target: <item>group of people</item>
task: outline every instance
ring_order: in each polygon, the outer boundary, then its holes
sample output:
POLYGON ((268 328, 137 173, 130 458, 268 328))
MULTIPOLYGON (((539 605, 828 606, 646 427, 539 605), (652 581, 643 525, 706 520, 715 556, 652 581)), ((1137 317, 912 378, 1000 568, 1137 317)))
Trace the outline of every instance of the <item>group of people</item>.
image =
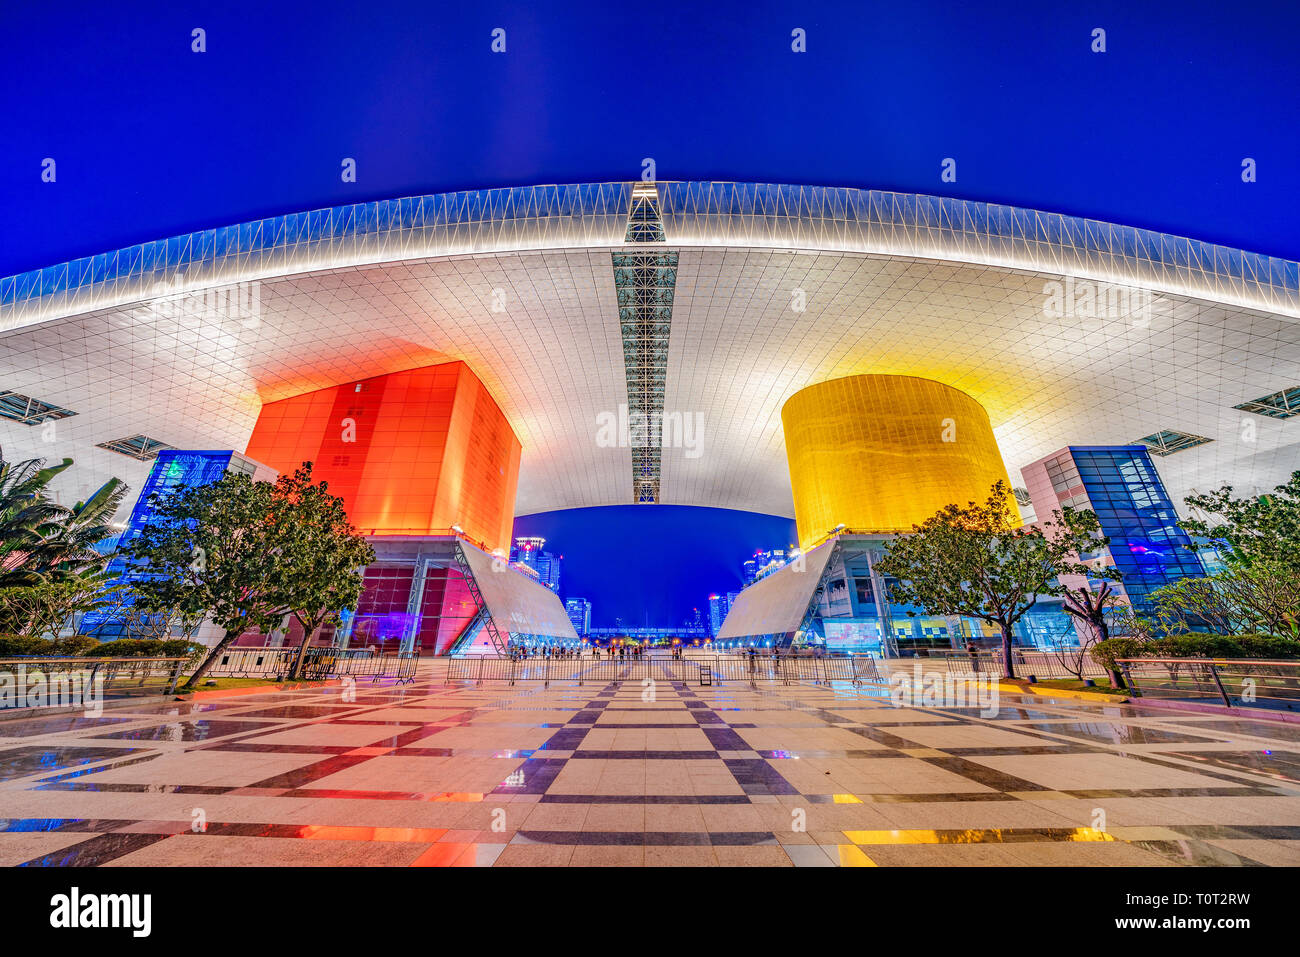
POLYGON ((582 649, 562 646, 536 646, 512 645, 510 651, 510 658, 517 660, 535 658, 573 659, 581 657, 582 649))
MULTIPOLYGON (((515 660, 521 660, 535 658, 560 659, 580 659, 584 657, 586 649, 579 647, 511 644, 510 657, 515 660)), ((603 649, 594 645, 590 647, 591 657, 598 659, 603 655, 608 658, 621 660, 646 658, 648 651, 647 645, 612 645, 603 649)), ((670 653, 672 659, 682 660, 684 656, 684 648, 680 646, 672 646, 670 653)))
MULTIPOLYGON (((605 649, 608 658, 628 659, 643 658, 646 650, 644 646, 629 646, 619 645, 617 646, 611 646, 605 649)), ((600 653, 600 649, 593 646, 593 654, 598 657, 600 653)))

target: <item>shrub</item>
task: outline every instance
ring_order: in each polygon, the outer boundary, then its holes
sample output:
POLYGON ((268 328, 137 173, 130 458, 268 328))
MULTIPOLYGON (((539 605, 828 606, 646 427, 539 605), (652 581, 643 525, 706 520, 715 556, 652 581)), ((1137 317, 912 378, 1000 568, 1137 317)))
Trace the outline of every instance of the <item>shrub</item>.
POLYGON ((0 657, 10 657, 54 654, 53 647, 53 642, 47 639, 34 636, 0 635, 0 657))
POLYGON ((71 656, 85 656, 100 645, 100 641, 92 636, 88 635, 73 635, 56 639, 52 643, 56 649, 53 653, 58 655, 71 656))
POLYGON ((0 635, 0 657, 63 656, 81 656, 100 644, 93 636, 75 635, 52 639, 36 636, 0 635))
POLYGON ((169 657, 186 656, 191 664, 195 663, 210 649, 204 644, 183 639, 167 639, 160 642, 162 655, 169 657))
POLYGON ((1235 636, 1242 649, 1242 657, 1253 658, 1300 658, 1300 640, 1269 635, 1251 634, 1235 636))
POLYGON ((93 657, 171 657, 184 656, 192 660, 207 649, 204 645, 182 639, 119 639, 97 644, 84 654, 93 657))
POLYGON ((1098 642, 1090 648, 1090 655, 1095 662, 1113 673, 1118 667, 1115 660, 1122 658, 1132 658, 1141 656, 1143 647, 1150 643, 1131 637, 1117 637, 1098 642))
POLYGON ((1189 633, 1142 641, 1130 638, 1113 638, 1096 644, 1091 650, 1093 661, 1114 672, 1116 659, 1145 657, 1188 658, 1242 658, 1281 659, 1300 658, 1300 641, 1267 635, 1225 635, 1189 633))
POLYGON ((1144 656, 1151 657, 1189 658, 1194 657, 1235 657, 1235 646, 1226 636, 1197 634, 1185 634, 1165 636, 1152 640, 1144 650, 1144 656))

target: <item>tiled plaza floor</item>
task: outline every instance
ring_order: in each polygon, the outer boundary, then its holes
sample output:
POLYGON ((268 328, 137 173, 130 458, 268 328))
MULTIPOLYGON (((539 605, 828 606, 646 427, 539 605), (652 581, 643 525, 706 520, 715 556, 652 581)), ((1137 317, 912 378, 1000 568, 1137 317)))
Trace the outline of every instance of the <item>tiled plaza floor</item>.
POLYGON ((1003 696, 999 714, 986 720, 974 709, 896 708, 878 688, 730 684, 709 689, 661 680, 648 702, 641 683, 447 685, 435 663, 411 686, 357 684, 354 702, 343 701, 340 686, 182 703, 152 701, 106 710, 102 718, 62 715, 0 721, 0 865, 850 865, 1300 865, 1300 726, 1071 700, 1003 696))

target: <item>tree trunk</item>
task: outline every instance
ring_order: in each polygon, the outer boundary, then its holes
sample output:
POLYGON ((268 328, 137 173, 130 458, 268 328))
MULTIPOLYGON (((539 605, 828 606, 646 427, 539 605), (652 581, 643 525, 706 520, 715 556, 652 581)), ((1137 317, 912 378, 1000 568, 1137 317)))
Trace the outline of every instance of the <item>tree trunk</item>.
MULTIPOLYGON (((1104 641, 1109 639, 1109 629, 1104 616, 1104 610, 1100 610, 1092 624, 1098 637, 1098 641, 1104 641)), ((1121 671, 1118 667, 1109 669, 1113 687, 1119 690, 1127 690, 1127 686, 1121 671)))
POLYGON ((1000 628, 1002 640, 1002 647, 1003 665, 1006 678, 1012 679, 1016 678, 1012 656, 1011 630, 1010 626, 1004 624, 1000 624, 1000 628))
POLYGON ((304 635, 299 647, 294 663, 289 675, 289 680, 301 680, 302 671, 307 651, 315 635, 317 628, 308 629, 304 626, 304 635))
POLYGON ((195 686, 198 680, 205 676, 215 662, 216 657, 228 647, 242 632, 236 632, 226 631, 225 635, 211 651, 195 671, 190 676, 182 687, 191 688, 195 686))

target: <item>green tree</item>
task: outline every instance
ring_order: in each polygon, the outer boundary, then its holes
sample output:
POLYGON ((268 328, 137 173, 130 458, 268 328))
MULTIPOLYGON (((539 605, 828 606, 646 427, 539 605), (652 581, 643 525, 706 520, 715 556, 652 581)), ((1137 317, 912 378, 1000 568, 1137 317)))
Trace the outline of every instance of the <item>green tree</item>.
POLYGON ((45 539, 42 556, 47 565, 49 575, 56 579, 79 579, 89 574, 95 574, 106 568, 113 553, 101 551, 98 546, 119 532, 113 520, 130 488, 120 480, 114 477, 104 484, 87 499, 64 511, 45 539))
POLYGON ((1227 564, 1234 567, 1246 567, 1257 561, 1271 562, 1294 575, 1300 574, 1300 471, 1295 471, 1286 483, 1276 487, 1273 493, 1256 497, 1234 498, 1232 486, 1225 485, 1209 493, 1187 496, 1184 500, 1187 506, 1201 516, 1178 522, 1189 534, 1213 540, 1226 547, 1220 550, 1227 564))
POLYGON ((111 606, 114 601, 114 595, 122 586, 111 586, 101 572, 86 572, 79 575, 66 575, 57 579, 0 589, 0 633, 31 637, 58 638, 64 626, 74 615, 111 606))
POLYGON ((1156 618, 1165 624, 1164 632, 1185 633, 1196 627, 1208 627, 1214 634, 1231 635, 1252 631, 1249 612, 1215 581, 1214 577, 1187 577, 1154 589, 1149 595, 1156 618))
POLYGON ((111 521, 128 489, 119 479, 111 479, 86 500, 69 509, 52 500, 47 487, 54 478, 72 465, 72 459, 64 459, 59 465, 46 467, 42 460, 29 460, 13 464, 0 462, 0 631, 31 637, 57 636, 67 620, 76 613, 107 605, 105 569, 112 553, 98 547, 117 532, 111 521))
POLYGON ((68 511, 48 497, 47 488, 52 479, 72 465, 72 459, 64 459, 58 466, 46 467, 42 460, 35 459, 14 463, 0 462, 0 588, 32 585, 46 579, 49 568, 49 551, 46 545, 47 538, 56 533, 68 511))
POLYGON ((1275 559, 1256 556, 1245 564, 1236 562, 1207 577, 1183 579, 1152 591, 1152 596, 1158 615, 1174 623, 1176 630, 1185 632, 1204 625, 1218 635, 1264 634, 1295 638, 1300 637, 1300 577, 1294 570, 1275 559))
POLYGON ((1300 639, 1300 571, 1293 565, 1269 558, 1257 558, 1244 568, 1229 568, 1213 577, 1222 591, 1247 612, 1247 617, 1256 631, 1285 638, 1300 639))
POLYGON ((1062 610, 1080 625, 1080 633, 1089 633, 1096 642, 1109 638, 1110 626, 1114 612, 1122 603, 1122 598, 1111 583, 1121 580, 1118 571, 1112 568, 1100 573, 1094 572, 1092 577, 1080 583, 1062 584, 1059 594, 1063 601, 1062 610), (1114 577, 1107 573, 1114 572, 1114 577))
MULTIPOLYGON (((1073 560, 1064 560, 1062 571, 1055 594, 1062 598, 1062 610, 1079 625, 1080 647, 1085 648, 1094 641, 1109 639, 1110 622, 1116 608, 1123 604, 1121 596, 1114 585, 1122 581, 1122 573, 1113 566, 1105 566, 1094 560, 1084 562, 1079 555, 1073 560)), ((1092 511, 1067 509, 1053 514, 1057 525, 1065 530, 1066 536, 1080 542, 1089 541, 1083 547, 1094 551, 1109 545, 1109 538, 1100 534, 1099 522, 1092 511)))
POLYGON ((341 611, 355 609, 364 588, 363 568, 375 560, 375 552, 356 531, 348 518, 343 500, 329 492, 327 483, 312 484, 312 463, 306 462, 292 475, 281 477, 275 487, 277 514, 285 531, 284 549, 289 560, 282 565, 284 602, 302 627, 303 634, 291 673, 292 678, 300 678, 308 649, 318 630, 326 624, 338 623, 341 611))
POLYGON ((1107 544, 1092 513, 1067 510, 1042 526, 1021 526, 1007 508, 1008 488, 1001 480, 994 485, 985 504, 948 505, 908 534, 890 542, 885 557, 876 568, 899 581, 891 593, 897 601, 919 605, 932 614, 971 616, 995 625, 1001 634, 1004 672, 1014 678, 1011 647, 1012 627, 1044 595, 1061 595, 1059 576, 1093 573, 1078 557, 1107 544))
POLYGON ((254 630, 269 632, 289 610, 284 594, 285 545, 290 535, 284 524, 287 516, 276 511, 275 485, 237 473, 228 473, 215 483, 173 490, 152 500, 153 517, 123 549, 131 564, 134 583, 141 609, 193 621, 208 615, 224 634, 185 684, 191 688, 206 674, 220 653, 243 632, 254 630))

